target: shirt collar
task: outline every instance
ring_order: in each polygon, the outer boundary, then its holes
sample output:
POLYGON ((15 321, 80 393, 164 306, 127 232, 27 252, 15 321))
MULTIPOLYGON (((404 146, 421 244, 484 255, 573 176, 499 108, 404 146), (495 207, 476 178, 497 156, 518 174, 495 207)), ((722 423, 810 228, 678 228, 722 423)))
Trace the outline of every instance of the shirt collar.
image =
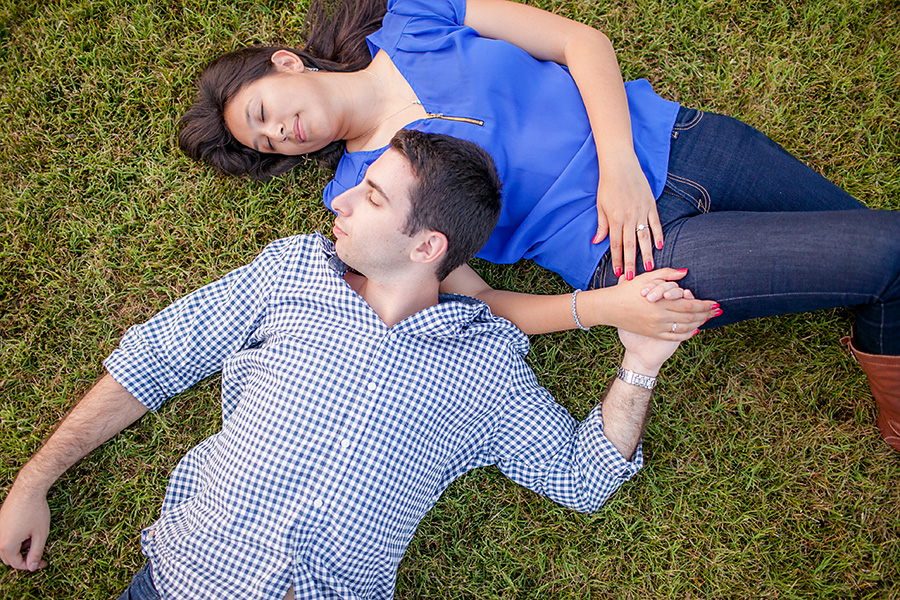
POLYGON ((315 236, 319 239, 324 257, 327 264, 338 276, 343 277, 350 268, 337 256, 334 244, 331 240, 327 238, 320 232, 316 230, 315 236))
MULTIPOLYGON (((439 303, 413 314, 392 327, 391 331, 398 335, 425 336, 432 338, 464 338, 483 333, 489 330, 511 330, 506 334, 515 336, 517 344, 526 352, 529 344, 527 336, 508 321, 491 313, 487 304, 473 297, 454 294, 440 294, 439 303)), ((319 232, 315 232, 321 243, 324 260, 337 276, 343 278, 350 268, 337 256, 333 242, 319 232)))

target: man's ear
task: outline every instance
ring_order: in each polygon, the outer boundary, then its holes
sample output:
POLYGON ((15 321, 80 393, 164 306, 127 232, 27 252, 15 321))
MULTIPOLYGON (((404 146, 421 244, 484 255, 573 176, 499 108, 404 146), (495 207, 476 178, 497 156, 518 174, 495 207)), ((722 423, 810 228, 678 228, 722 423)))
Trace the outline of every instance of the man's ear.
POLYGON ((435 264, 446 255, 448 247, 448 241, 446 237, 443 233, 435 231, 424 231, 417 234, 420 242, 415 245, 410 255, 411 261, 426 264, 435 264))
POLYGON ((291 51, 282 49, 277 51, 272 55, 271 60, 276 67, 276 71, 283 72, 288 71, 301 72, 306 68, 299 56, 291 51))

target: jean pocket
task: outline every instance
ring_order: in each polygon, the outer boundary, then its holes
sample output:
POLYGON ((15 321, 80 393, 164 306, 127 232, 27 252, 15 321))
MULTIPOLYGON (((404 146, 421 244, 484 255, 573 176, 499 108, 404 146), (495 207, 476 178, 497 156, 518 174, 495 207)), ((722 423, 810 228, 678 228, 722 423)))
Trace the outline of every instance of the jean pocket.
POLYGON ((678 114, 674 125, 672 134, 673 138, 677 138, 679 132, 688 130, 696 126, 702 119, 703 112, 696 109, 681 107, 678 114))
POLYGON ((689 179, 675 175, 669 171, 664 190, 664 194, 668 193, 688 203, 697 214, 703 214, 709 212, 711 205, 711 197, 708 190, 699 183, 689 179))

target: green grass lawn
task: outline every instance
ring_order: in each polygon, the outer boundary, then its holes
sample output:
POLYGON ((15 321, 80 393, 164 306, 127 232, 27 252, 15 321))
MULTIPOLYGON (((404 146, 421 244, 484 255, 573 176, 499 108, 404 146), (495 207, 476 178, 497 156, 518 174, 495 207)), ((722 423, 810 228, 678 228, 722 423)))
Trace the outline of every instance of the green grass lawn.
MULTIPOLYGON (((863 374, 836 342, 850 327, 850 313, 833 311, 761 320, 703 333, 684 345, 664 370, 645 444, 647 467, 596 515, 578 515, 513 484, 491 468, 457 480, 423 523, 399 571, 398 598, 900 598, 900 456, 881 442, 874 426, 874 407, 863 374)), ((319 195, 327 176, 310 167, 267 185, 223 178, 181 156, 175 142, 176 122, 193 95, 192 83, 205 61, 248 42, 298 41, 303 28, 304 2, 167 0, 0 0, 0 491, 72 404, 102 371, 100 362, 130 324, 146 319, 171 301, 253 258, 268 241, 330 225, 319 195)), ((682 0, 568 0, 543 6, 601 28, 613 39, 626 78, 647 77, 661 94, 693 107, 731 114, 757 127, 872 207, 900 209, 900 7, 896 0, 682 0)), ((32 575, 0 568, 0 599, 114 598, 142 563, 138 532, 156 518, 170 469, 189 448, 219 428, 218 381, 212 379, 175 399, 73 468, 50 492, 53 526, 46 554, 50 567, 32 575)), ((614 330, 535 337, 530 361, 542 382, 579 418, 585 417, 617 365, 620 352, 614 330)), ((530 264, 503 267, 475 265, 494 285, 550 292, 565 290, 558 278, 530 264)))

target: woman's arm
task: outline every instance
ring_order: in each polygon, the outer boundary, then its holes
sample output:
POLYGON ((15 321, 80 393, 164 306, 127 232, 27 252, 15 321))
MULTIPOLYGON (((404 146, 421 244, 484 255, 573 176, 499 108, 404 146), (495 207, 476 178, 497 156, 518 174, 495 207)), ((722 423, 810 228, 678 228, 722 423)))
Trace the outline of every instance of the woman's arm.
POLYGON ((662 248, 663 234, 651 189, 634 152, 630 119, 624 85, 614 50, 607 36, 594 28, 536 8, 503 0, 468 0, 464 22, 485 37, 507 41, 523 49, 539 60, 549 60, 567 66, 580 92, 587 111, 597 149, 600 176, 597 196, 598 212, 598 226, 595 244, 609 235, 614 271, 630 280, 635 272, 636 249, 640 249, 646 271, 653 268, 653 245, 662 248), (636 227, 641 224, 651 226, 636 234, 636 227))
MULTIPOLYGON (((614 287, 580 292, 576 298, 576 308, 580 323, 586 327, 609 325, 642 335, 670 341, 683 341, 693 336, 699 326, 721 313, 716 303, 694 299, 687 291, 682 291, 674 282, 686 275, 686 270, 661 269, 653 272, 642 274, 630 281, 620 279, 620 284, 614 287), (670 331, 675 323, 676 332, 670 331)), ((493 289, 470 267, 463 265, 451 273, 441 284, 441 292, 469 295, 486 302, 494 313, 509 320, 529 335, 574 329, 576 325, 572 313, 572 294, 548 295, 527 294, 493 289)))

